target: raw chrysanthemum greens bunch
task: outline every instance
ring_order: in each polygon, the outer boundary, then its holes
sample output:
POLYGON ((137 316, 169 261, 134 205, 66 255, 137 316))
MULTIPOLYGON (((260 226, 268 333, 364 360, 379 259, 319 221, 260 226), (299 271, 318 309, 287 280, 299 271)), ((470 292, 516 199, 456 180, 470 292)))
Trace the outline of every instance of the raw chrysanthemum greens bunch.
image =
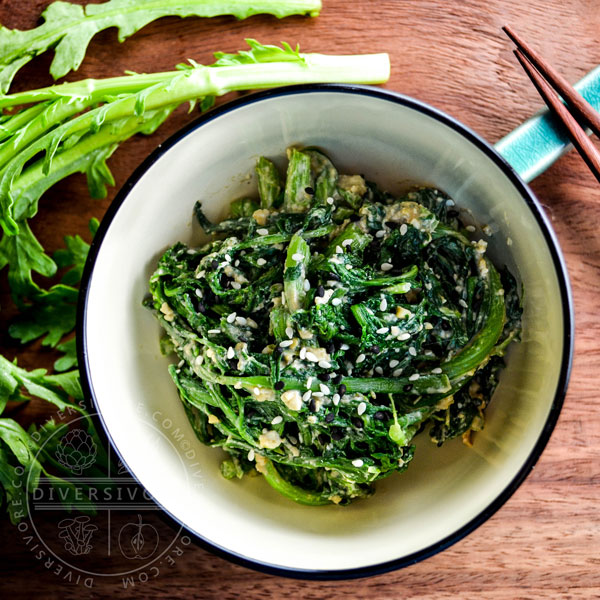
POLYGON ((189 248, 179 242, 164 254, 150 282, 151 297, 148 301, 168 335, 167 344, 181 361, 169 368, 194 429, 202 443, 223 448, 230 456, 221 469, 227 478, 257 470, 281 493, 303 504, 345 503, 372 493, 372 482, 406 468, 414 453, 413 436, 428 424, 431 438, 438 443, 483 427, 483 413, 495 388, 506 345, 519 336, 521 310, 514 280, 507 271, 501 274, 485 256, 485 242, 466 239, 451 199, 435 189, 420 188, 399 199, 384 193, 358 175, 339 175, 331 161, 317 149, 290 150, 286 180, 282 181, 273 163, 262 157, 256 167, 260 202, 246 198, 232 202, 230 218, 216 226, 208 222, 197 204, 196 213, 206 232, 220 235, 202 248, 189 248))

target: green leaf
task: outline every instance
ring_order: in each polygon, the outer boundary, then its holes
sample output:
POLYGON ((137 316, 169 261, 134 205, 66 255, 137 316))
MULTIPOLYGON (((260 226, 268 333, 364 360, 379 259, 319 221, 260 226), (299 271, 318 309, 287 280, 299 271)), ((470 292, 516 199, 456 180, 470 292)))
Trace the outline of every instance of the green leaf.
POLYGON ((111 0, 100 4, 89 4, 85 7, 61 1, 53 2, 42 14, 45 23, 31 30, 13 30, 0 28, 0 90, 5 94, 15 74, 34 57, 51 48, 55 48, 55 55, 50 68, 51 75, 57 79, 78 68, 83 60, 89 43, 96 33, 111 27, 118 28, 118 38, 121 42, 152 21, 165 16, 196 17, 213 17, 221 15, 232 15, 241 19, 257 14, 271 14, 279 18, 301 14, 318 15, 321 5, 321 0, 238 0, 234 1, 213 0, 144 0, 111 0))

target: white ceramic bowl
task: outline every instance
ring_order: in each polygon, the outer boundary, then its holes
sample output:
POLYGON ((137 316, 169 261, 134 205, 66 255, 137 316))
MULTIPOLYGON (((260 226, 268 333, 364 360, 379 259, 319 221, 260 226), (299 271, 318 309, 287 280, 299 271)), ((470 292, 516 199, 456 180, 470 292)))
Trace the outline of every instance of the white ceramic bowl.
POLYGON ((138 168, 111 206, 92 245, 82 288, 79 324, 79 353, 84 386, 94 401, 104 427, 123 462, 167 514, 194 534, 202 545, 237 562, 269 572, 300 577, 337 578, 368 575, 410 564, 449 546, 483 522, 503 504, 523 480, 539 456, 557 420, 568 378, 572 349, 572 311, 568 279, 556 240, 533 194, 491 146, 451 118, 415 100, 383 90, 356 86, 315 85, 280 89, 249 96, 211 111, 164 143, 138 168), (415 458, 406 473, 379 481, 374 497, 347 506, 309 507, 298 505, 277 494, 260 477, 229 481, 219 475, 220 451, 205 447, 195 437, 158 348, 160 329, 153 315, 141 305, 150 275, 163 251, 176 241, 197 242, 200 234, 191 217, 195 200, 202 199, 208 218, 219 220, 231 199, 256 191, 254 178, 248 178, 259 155, 283 159, 286 147, 296 144, 320 146, 343 172, 360 173, 393 192, 413 180, 441 188, 494 232, 488 248, 497 265, 506 265, 525 286, 523 341, 510 350, 508 364, 487 414, 487 425, 470 450, 457 440, 438 448, 425 439, 419 439, 415 458), (157 428, 171 441, 157 445, 157 428))

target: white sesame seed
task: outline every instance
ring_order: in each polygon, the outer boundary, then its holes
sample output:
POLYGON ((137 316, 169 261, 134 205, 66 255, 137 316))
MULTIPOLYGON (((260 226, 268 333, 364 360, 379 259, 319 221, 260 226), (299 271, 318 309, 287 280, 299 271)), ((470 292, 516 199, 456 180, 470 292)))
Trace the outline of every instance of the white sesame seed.
POLYGON ((305 279, 303 283, 303 288, 305 292, 309 291, 311 287, 310 283, 308 279, 305 279))
POLYGON ((201 271, 197 273, 196 278, 198 278, 199 279, 204 277, 205 275, 205 270, 201 270, 201 271))
POLYGON ((239 381, 235 383, 234 386, 235 389, 241 389, 242 387, 242 383, 243 382, 239 381))
POLYGON ((195 292, 196 295, 201 298, 203 295, 202 290, 198 289, 196 289, 195 292))
POLYGON ((389 332, 389 328, 387 327, 382 327, 376 330, 377 335, 378 334, 385 334, 389 332))
POLYGON ((340 400, 340 395, 337 393, 333 395, 332 400, 333 404, 336 406, 339 404, 340 400))
POLYGON ((349 345, 344 343, 340 345, 340 349, 341 351, 345 351, 349 349, 349 345))
POLYGON ((321 392, 326 395, 328 395, 330 394, 330 390, 328 386, 322 383, 319 385, 321 392))
POLYGON ((467 308, 468 306, 468 305, 464 299, 460 299, 458 302, 458 304, 464 308, 467 308))
POLYGON ((393 269, 393 264, 386 262, 385 262, 381 264, 380 267, 382 271, 388 271, 392 269, 393 269))
POLYGON ((262 257, 258 259, 257 258, 257 262, 256 260, 258 266, 263 266, 265 265, 267 261, 263 258, 262 257))
POLYGON ((343 250, 341 246, 337 245, 335 249, 335 251, 338 255, 339 254, 343 253, 343 250))
POLYGON ((362 467, 364 463, 363 460, 359 459, 355 459, 352 461, 352 465, 356 467, 362 467))
POLYGON ((239 282, 235 281, 231 281, 231 284, 230 284, 233 289, 237 290, 241 289, 241 285, 239 282))
POLYGON ((377 232, 375 235, 377 238, 383 238, 385 236, 385 232, 383 229, 378 231, 377 232))
POLYGON ((333 205, 334 201, 333 197, 328 197, 326 201, 329 205, 333 205))
POLYGON ((326 369, 331 368, 331 363, 325 360, 320 360, 318 363, 318 365, 322 368, 326 369))
POLYGON ((312 384, 313 378, 312 376, 309 376, 306 381, 306 383, 305 385, 307 389, 310 389, 312 384))
POLYGON ((406 223, 403 223, 400 228, 400 235, 404 236, 407 232, 408 228, 406 223))
POLYGON ((362 363, 365 359, 366 357, 364 353, 360 353, 356 360, 356 364, 362 363))
POLYGON ((229 323, 233 323, 235 320, 237 315, 234 311, 227 316, 226 321, 229 323))
POLYGON ((455 203, 452 199, 448 199, 446 202, 446 206, 451 207, 455 205, 455 203))
POLYGON ((365 412, 367 407, 365 402, 360 402, 357 408, 357 411, 358 415, 362 415, 365 412))
POLYGON ((299 253, 294 253, 291 258, 297 262, 298 262, 302 261, 304 258, 303 254, 299 253))
POLYGON ((442 369, 438 367, 433 369, 432 368, 432 373, 435 374, 440 374, 442 373, 442 369))
POLYGON ((343 240, 342 245, 344 247, 350 246, 351 245, 353 241, 351 238, 346 238, 348 239, 343 240))
POLYGON ((245 326, 248 322, 249 321, 245 318, 241 316, 237 316, 236 319, 236 323, 242 326, 245 326))
POLYGON ((308 351, 306 353, 306 359, 312 362, 317 362, 319 361, 318 357, 312 352, 308 351))
POLYGON ((276 425, 282 422, 283 421, 283 417, 281 415, 275 416, 271 422, 272 425, 276 425))
POLYGON ((399 369, 394 370, 392 374, 393 377, 398 377, 402 374, 403 370, 404 369, 399 368, 399 369))
POLYGON ((334 306, 338 306, 342 303, 342 299, 340 298, 334 298, 333 300, 332 298, 331 304, 334 306))
POLYGON ((424 327, 426 330, 430 330, 433 329, 433 325, 429 322, 424 322, 424 327))
POLYGON ((234 263, 234 266, 237 267, 239 266, 240 262, 239 258, 238 260, 237 258, 234 263))
POLYGON ((304 360, 306 357, 306 352, 307 352, 305 347, 302 347, 299 354, 301 360, 304 360))
POLYGON ((226 253, 224 257, 227 262, 231 262, 232 259, 230 255, 226 253))
POLYGON ((248 461, 252 462, 255 458, 255 453, 254 449, 250 449, 247 456, 248 461))
POLYGON ((413 356, 416 356, 417 354, 417 352, 415 348, 411 346, 411 347, 408 348, 408 352, 413 356))
POLYGON ((306 402, 307 401, 309 400, 312 394, 311 390, 309 390, 305 392, 302 397, 302 400, 306 402))
POLYGON ((390 359, 389 366, 391 368, 395 368, 399 363, 400 362, 396 359, 392 359, 391 361, 390 359))
POLYGON ((380 311, 384 312, 385 311, 387 310, 387 301, 384 297, 381 301, 380 306, 380 311))
POLYGON ((419 379, 420 375, 417 373, 415 373, 411 375, 410 374, 409 379, 411 381, 415 381, 419 379))
POLYGON ((291 326, 287 326, 285 332, 288 338, 293 338, 294 332, 293 328, 291 326))
POLYGON ((396 336, 400 335, 401 330, 400 329, 398 326, 392 326, 390 331, 391 331, 392 336, 396 337, 396 336))
POLYGON ((221 333, 221 330, 219 329, 209 329, 207 333, 212 335, 221 333))
POLYGON ((230 346, 227 351, 226 357, 228 358, 226 359, 233 359, 235 355, 235 353, 234 349, 230 346))
POLYGON ((346 264, 345 266, 346 270, 351 270, 353 269, 353 265, 351 264, 346 264))
POLYGON ((254 387, 253 389, 253 393, 256 395, 259 395, 260 393, 260 389, 258 387, 254 387))
POLYGON ((472 225, 467 225, 465 228, 466 230, 470 232, 474 232, 476 231, 476 227, 472 225))
POLYGON ((383 375, 383 370, 381 366, 377 366, 376 368, 375 366, 375 372, 380 375, 383 375))
POLYGON ((398 340, 403 341, 410 339, 410 334, 406 332, 403 333, 397 336, 398 338, 398 340))
POLYGON ((319 391, 311 393, 313 396, 318 398, 322 398, 324 394, 321 392, 317 392, 319 391))
POLYGON ((256 322, 252 319, 251 318, 247 318, 246 321, 247 323, 250 327, 255 329, 259 327, 258 326, 256 322))
POLYGON ((279 346, 282 347, 288 347, 292 345, 293 344, 293 340, 289 340, 288 338, 288 340, 284 340, 279 343, 279 346))
POLYGON ((259 235, 267 235, 269 233, 267 228, 261 228, 256 230, 259 235))

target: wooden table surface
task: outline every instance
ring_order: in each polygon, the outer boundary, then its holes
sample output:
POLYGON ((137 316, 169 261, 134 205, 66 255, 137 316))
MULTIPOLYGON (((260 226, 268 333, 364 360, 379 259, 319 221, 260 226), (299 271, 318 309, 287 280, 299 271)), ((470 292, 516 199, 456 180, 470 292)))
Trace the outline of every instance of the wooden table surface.
MULTIPOLYGON (((39 562, 16 529, 4 519, 0 548, 0 592, 3 598, 30 598, 33 593, 62 598, 122 596, 126 597, 273 598, 411 598, 426 599, 463 598, 507 599, 526 598, 600 598, 600 400, 597 393, 600 370, 600 320, 597 315, 600 279, 600 187, 579 157, 571 152, 531 184, 550 217, 564 251, 572 283, 576 316, 575 357, 569 390, 559 422, 535 470, 507 503, 475 532, 442 553, 404 570, 351 582, 304 582, 264 575, 230 563, 190 545, 172 565, 147 582, 127 590, 113 581, 95 581, 92 589, 66 581, 39 562)), ((268 43, 300 43, 302 50, 330 53, 389 52, 393 73, 386 87, 415 97, 451 114, 492 142, 501 138, 540 107, 538 96, 516 63, 500 27, 509 22, 572 82, 600 63, 600 11, 595 0, 464 0, 460 2, 437 0, 325 0, 321 16, 315 19, 256 17, 240 22, 227 17, 208 20, 167 18, 150 25, 119 46, 114 28, 94 37, 80 70, 68 78, 117 75, 127 69, 138 71, 168 70, 187 58, 209 63, 212 51, 240 49, 246 36, 268 43)), ((104 201, 90 200, 83 176, 72 176, 46 193, 32 227, 48 250, 56 249, 65 233, 87 234, 87 219, 103 214, 120 185, 155 146, 195 116, 179 111, 152 136, 133 139, 124 144, 109 161, 117 183, 104 201)), ((48 0, 0 0, 0 22, 8 27, 32 28, 48 0)), ((22 366, 51 365, 52 355, 38 347, 19 349, 6 335, 6 321, 11 315, 3 273, 2 325, 0 343, 8 356, 19 355, 22 366)), ((13 90, 49 85, 49 53, 36 59, 19 74, 13 90)), ((26 409, 12 415, 24 423, 44 417, 48 408, 33 401, 26 409)))

